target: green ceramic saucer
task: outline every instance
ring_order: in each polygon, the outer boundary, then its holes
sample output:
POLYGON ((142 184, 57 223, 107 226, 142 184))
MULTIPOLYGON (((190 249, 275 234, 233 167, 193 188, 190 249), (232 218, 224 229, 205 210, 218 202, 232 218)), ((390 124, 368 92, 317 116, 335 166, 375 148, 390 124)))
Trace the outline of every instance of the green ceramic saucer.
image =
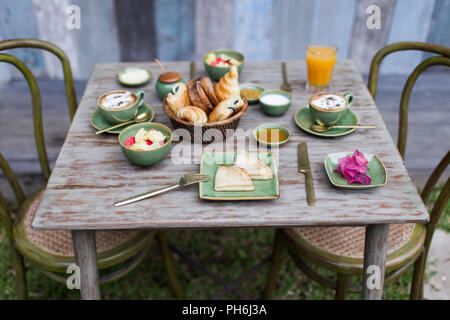
POLYGON ((215 179, 216 172, 220 164, 229 165, 233 165, 235 160, 236 152, 204 152, 202 156, 200 168, 200 173, 208 175, 214 179, 199 183, 199 195, 200 199, 215 200, 226 200, 230 201, 235 200, 256 200, 277 199, 280 195, 277 166, 274 154, 271 152, 256 152, 259 159, 267 164, 271 169, 273 173, 273 179, 269 180, 252 180, 256 190, 250 191, 215 191, 215 179))
POLYGON ((376 155, 369 153, 363 153, 365 158, 369 161, 367 174, 371 177, 371 181, 370 185, 365 185, 357 183, 348 184, 347 179, 343 176, 341 172, 334 172, 335 169, 338 168, 338 159, 354 153, 352 152, 341 152, 339 153, 333 153, 329 154, 325 157, 324 164, 328 177, 330 181, 334 186, 338 188, 353 189, 368 189, 383 186, 387 183, 387 175, 386 170, 382 162, 376 155))
MULTIPOLYGON (((249 83, 245 83, 240 85, 240 90, 241 90, 245 88, 255 89, 260 91, 260 95, 265 90, 264 88, 255 84, 249 83)), ((249 99, 247 98, 248 103, 250 104, 254 104, 259 102, 259 98, 253 99, 249 99)))
POLYGON ((141 86, 149 82, 152 76, 152 73, 148 70, 142 68, 134 67, 131 67, 120 70, 117 75, 117 81, 123 85, 129 87, 134 87, 141 86), (141 79, 136 80, 132 79, 129 79, 129 80, 124 77, 126 74, 130 74, 137 71, 144 71, 147 75, 141 79))
MULTIPOLYGON (((110 122, 106 121, 100 113, 98 109, 96 109, 92 114, 90 120, 91 125, 96 129, 98 130, 102 130, 115 125, 116 124, 111 124, 110 122)), ((154 120, 155 114, 152 108, 146 104, 144 103, 138 110, 138 114, 140 114, 144 112, 148 112, 150 113, 150 117, 148 121, 146 122, 150 122, 154 120)), ((129 126, 133 125, 135 123, 132 123, 115 129, 107 131, 109 133, 118 134, 124 129, 129 126)))
MULTIPOLYGON (((328 137, 334 137, 346 135, 352 133, 356 128, 334 128, 329 130, 325 132, 318 132, 314 131, 311 127, 314 122, 313 121, 310 114, 309 106, 306 106, 299 109, 295 114, 294 119, 297 125, 303 130, 309 133, 317 136, 328 137)), ((349 109, 341 118, 336 125, 359 125, 359 119, 357 115, 349 109)))

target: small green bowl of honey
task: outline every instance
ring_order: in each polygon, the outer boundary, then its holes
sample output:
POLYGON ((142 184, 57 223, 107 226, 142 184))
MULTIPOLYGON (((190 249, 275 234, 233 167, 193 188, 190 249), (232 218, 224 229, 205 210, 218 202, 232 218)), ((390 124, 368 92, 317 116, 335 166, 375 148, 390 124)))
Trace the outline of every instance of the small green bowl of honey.
POLYGON ((284 126, 276 124, 263 124, 253 129, 253 136, 258 142, 260 144, 271 147, 276 146, 280 146, 286 143, 289 139, 291 134, 288 128, 284 126))
POLYGON ((255 84, 249 83, 245 83, 240 85, 241 94, 243 94, 246 98, 249 104, 254 104, 259 102, 259 97, 261 93, 266 90, 264 88, 255 84))

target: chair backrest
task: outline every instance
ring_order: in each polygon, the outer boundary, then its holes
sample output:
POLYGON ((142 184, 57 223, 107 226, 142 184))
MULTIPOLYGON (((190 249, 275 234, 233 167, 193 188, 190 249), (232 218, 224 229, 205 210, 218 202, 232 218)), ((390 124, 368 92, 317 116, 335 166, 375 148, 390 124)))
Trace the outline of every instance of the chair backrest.
MULTIPOLYGON (((45 181, 47 181, 50 175, 50 168, 46 151, 42 123, 41 100, 39 89, 35 78, 29 68, 19 59, 9 54, 0 53, 0 62, 5 62, 14 65, 24 76, 29 86, 32 97, 33 119, 35 140, 40 164, 45 181)), ((12 39, 10 40, 0 41, 0 51, 18 48, 37 48, 46 50, 52 53, 58 57, 62 65, 70 117, 72 119, 76 111, 77 105, 76 97, 71 68, 69 60, 66 54, 59 48, 53 44, 48 42, 35 39, 12 39)), ((9 182, 17 200, 17 205, 20 206, 25 199, 24 194, 16 176, 14 174, 11 168, 0 152, 0 168, 9 182)), ((9 219, 10 214, 5 202, 0 193, 0 217, 4 219, 7 225, 6 228, 8 232, 10 222, 9 219)))
MULTIPOLYGON (((403 158, 405 154, 408 125, 408 109, 410 96, 415 83, 420 74, 431 66, 442 65, 450 67, 450 48, 445 46, 419 42, 398 42, 384 47, 377 52, 372 60, 370 70, 368 84, 368 88, 373 98, 375 99, 379 71, 382 60, 388 55, 394 52, 408 50, 416 50, 433 53, 438 55, 424 60, 415 68, 408 78, 403 88, 400 103, 399 117, 398 146, 399 152, 403 158)), ((450 193, 450 177, 440 192, 439 196, 432 209, 430 216, 430 221, 427 227, 427 232, 426 247, 428 248, 437 223, 449 199, 450 193)), ((450 150, 443 158, 430 176, 421 194, 423 202, 428 204, 429 198, 439 179, 450 163, 450 150)))

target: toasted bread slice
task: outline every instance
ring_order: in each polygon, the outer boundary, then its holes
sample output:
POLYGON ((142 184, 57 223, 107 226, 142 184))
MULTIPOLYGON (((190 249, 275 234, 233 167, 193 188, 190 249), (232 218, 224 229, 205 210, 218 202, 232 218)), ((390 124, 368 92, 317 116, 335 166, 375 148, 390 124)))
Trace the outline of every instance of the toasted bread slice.
POLYGON ((196 85, 197 92, 203 104, 206 108, 208 111, 204 110, 206 111, 208 115, 214 108, 214 107, 209 99, 201 85, 200 81, 198 81, 197 80, 196 85))
POLYGON ((214 106, 216 106, 219 102, 219 100, 215 94, 214 90, 214 86, 210 78, 208 77, 202 77, 200 81, 202 87, 213 105, 214 106))
POLYGON ((245 170, 249 174, 252 179, 259 180, 268 180, 273 179, 273 173, 270 167, 261 160, 257 158, 257 155, 244 151, 238 151, 236 157, 234 165, 245 170))
POLYGON ((215 191, 251 191, 255 190, 255 186, 254 186, 250 177, 246 171, 236 166, 232 166, 220 165, 217 170, 215 178, 215 191))
POLYGON ((201 100, 197 92, 196 86, 196 82, 193 80, 189 80, 186 84, 188 88, 188 91, 190 99, 192 103, 192 105, 197 106, 198 106, 201 104, 201 100))

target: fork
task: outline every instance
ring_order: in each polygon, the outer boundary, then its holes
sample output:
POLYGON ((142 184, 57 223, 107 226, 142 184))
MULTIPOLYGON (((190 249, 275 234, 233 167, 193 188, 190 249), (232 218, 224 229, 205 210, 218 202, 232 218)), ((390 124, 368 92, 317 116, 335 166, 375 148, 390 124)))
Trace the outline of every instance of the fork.
POLYGON ((208 181, 211 179, 210 176, 203 174, 184 174, 180 179, 178 183, 173 185, 152 191, 135 196, 113 203, 115 207, 121 206, 142 200, 162 193, 181 187, 184 187, 196 183, 208 181))
POLYGON ((282 70, 283 82, 280 88, 280 89, 285 91, 290 92, 292 91, 292 87, 291 86, 288 82, 287 78, 286 63, 284 62, 282 62, 282 70))

